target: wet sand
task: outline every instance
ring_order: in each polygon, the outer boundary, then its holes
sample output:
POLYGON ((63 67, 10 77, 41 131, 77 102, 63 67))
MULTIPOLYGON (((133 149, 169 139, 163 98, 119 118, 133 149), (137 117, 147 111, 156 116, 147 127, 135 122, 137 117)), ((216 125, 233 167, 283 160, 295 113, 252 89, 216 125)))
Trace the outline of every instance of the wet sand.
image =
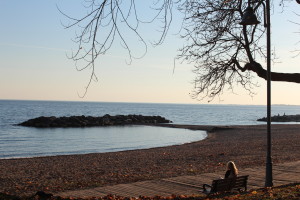
MULTIPOLYGON (((225 166, 228 160, 234 160, 240 169, 253 166, 260 166, 265 165, 266 155, 266 144, 267 138, 265 125, 247 126, 218 126, 176 125, 162 125, 177 128, 187 128, 195 130, 207 130, 209 133, 207 139, 200 141, 187 144, 140 150, 134 150, 110 153, 99 153, 79 155, 54 156, 46 157, 14 159, 4 159, 0 160, 0 192, 6 192, 10 194, 23 195, 31 195, 38 191, 55 192, 109 185, 169 177, 198 174, 225 170, 225 166)), ((281 163, 300 160, 300 125, 272 125, 272 149, 273 163, 281 163)))

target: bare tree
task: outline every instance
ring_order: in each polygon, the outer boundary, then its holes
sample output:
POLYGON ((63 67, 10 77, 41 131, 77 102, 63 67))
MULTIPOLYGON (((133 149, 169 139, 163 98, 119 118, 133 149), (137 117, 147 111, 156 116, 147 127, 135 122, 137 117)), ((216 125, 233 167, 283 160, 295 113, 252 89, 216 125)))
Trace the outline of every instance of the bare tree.
MULTIPOLYGON (((251 4, 258 18, 261 23, 253 26, 243 26, 239 24, 243 15, 243 12, 248 5, 248 1, 236 0, 157 0, 152 4, 151 8, 155 13, 150 20, 143 21, 143 13, 139 12, 136 0, 85 0, 88 5, 89 10, 88 14, 78 19, 66 15, 72 22, 65 27, 68 28, 78 25, 81 31, 79 35, 76 36, 75 41, 78 45, 78 49, 71 57, 75 62, 85 61, 85 65, 77 70, 92 68, 91 78, 87 86, 88 87, 95 76, 95 61, 100 55, 104 55, 110 48, 115 40, 119 39, 123 47, 127 50, 130 62, 134 57, 129 44, 126 38, 125 29, 134 33, 136 37, 145 47, 145 53, 147 50, 147 45, 144 39, 140 34, 139 29, 139 25, 143 23, 152 23, 156 20, 161 23, 161 34, 155 45, 161 44, 166 36, 172 20, 173 7, 175 7, 184 14, 181 35, 186 42, 184 46, 179 52, 178 59, 191 63, 195 66, 195 71, 196 77, 194 81, 194 90, 193 97, 201 99, 206 98, 210 100, 219 95, 227 88, 233 89, 236 84, 243 86, 252 95, 252 90, 256 85, 252 78, 257 76, 266 79, 266 71, 260 63, 266 58, 266 54, 264 38, 265 29, 264 16, 264 0, 253 0, 251 4)), ((279 81, 300 83, 300 73, 285 73, 271 72, 271 81, 279 81)), ((282 0, 279 2, 283 5, 291 0, 282 0)))
MULTIPOLYGON (((154 23, 156 19, 162 24, 160 37, 154 45, 158 45, 161 44, 166 36, 168 29, 172 20, 172 10, 174 2, 171 0, 159 0, 151 5, 152 12, 152 16, 146 18, 143 16, 144 12, 137 9, 137 4, 135 0, 84 0, 84 6, 89 12, 84 16, 77 19, 66 14, 58 8, 63 15, 69 19, 69 24, 62 24, 67 28, 75 27, 79 29, 79 33, 75 37, 74 41, 78 46, 77 50, 69 57, 75 61, 77 70, 80 71, 90 69, 91 73, 89 81, 86 87, 85 94, 93 79, 97 81, 97 77, 95 73, 95 62, 101 55, 105 55, 116 41, 120 42, 121 46, 127 51, 129 59, 128 63, 131 63, 132 59, 141 58, 147 51, 147 45, 144 39, 139 32, 140 24, 154 23), (127 37, 129 33, 135 37, 137 41, 144 46, 144 53, 139 56, 135 56, 131 49, 130 43, 127 37)), ((143 5, 146 2, 142 2, 143 5)))
MULTIPOLYGON (((195 64, 195 70, 196 76, 195 82, 194 98, 200 98, 207 97, 212 100, 216 95, 220 95, 227 86, 231 90, 236 83, 243 86, 251 95, 252 89, 255 85, 252 77, 258 76, 267 80, 267 72, 258 61, 266 59, 266 47, 263 39, 265 31, 264 6, 264 1, 258 0, 251 3, 258 19, 262 23, 252 26, 243 26, 239 24, 243 15, 243 11, 247 8, 247 1, 239 1, 229 0, 225 1, 203 0, 201 1, 185 1, 184 6, 180 9, 186 13, 185 24, 185 34, 182 36, 190 43, 183 48, 179 57, 195 64)), ((300 73, 292 74, 271 72, 271 81, 280 81, 300 83, 300 73)), ((282 4, 287 3, 282 0, 282 4)))

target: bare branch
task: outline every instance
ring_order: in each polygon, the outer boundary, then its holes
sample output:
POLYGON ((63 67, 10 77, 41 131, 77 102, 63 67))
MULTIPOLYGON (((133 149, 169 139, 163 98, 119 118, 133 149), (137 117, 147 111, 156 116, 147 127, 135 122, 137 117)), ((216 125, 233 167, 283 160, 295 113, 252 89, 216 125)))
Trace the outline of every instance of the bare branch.
POLYGON ((154 3, 153 11, 155 11, 154 17, 147 21, 143 21, 138 14, 135 0, 129 0, 125 1, 119 0, 85 0, 86 8, 89 9, 88 13, 84 16, 80 18, 75 18, 68 15, 63 12, 58 8, 59 12, 65 16, 69 20, 68 24, 64 25, 65 28, 76 28, 81 31, 75 36, 74 41, 78 46, 77 50, 70 55, 69 58, 74 60, 76 65, 77 70, 81 71, 86 69, 91 70, 90 78, 85 88, 84 97, 92 81, 97 79, 95 72, 95 61, 98 57, 107 53, 115 42, 120 41, 121 46, 127 51, 129 60, 128 64, 132 63, 132 59, 138 59, 143 57, 147 51, 147 45, 144 39, 139 32, 139 25, 142 23, 150 23, 157 19, 161 21, 162 25, 161 37, 159 39, 155 44, 157 45, 162 43, 166 36, 170 25, 172 21, 172 12, 173 0, 168 0, 158 1, 154 3), (136 39, 144 48, 144 52, 141 55, 141 51, 138 52, 140 55, 135 55, 136 52, 132 52, 132 45, 128 40, 128 33, 132 34, 136 39))
MULTIPOLYGON (((242 18, 244 11, 248 5, 248 1, 224 0, 156 0, 151 6, 153 14, 147 21, 142 17, 143 13, 138 12, 137 0, 84 0, 87 4, 88 13, 84 16, 78 19, 67 15, 59 9, 59 11, 71 22, 64 27, 69 28, 75 27, 80 30, 79 34, 74 38, 78 46, 77 50, 69 57, 74 60, 79 71, 89 69, 91 72, 90 78, 87 84, 85 94, 92 81, 97 79, 95 72, 95 61, 100 56, 106 54, 116 42, 120 42, 120 44, 127 52, 130 64, 133 59, 138 59, 143 57, 147 51, 147 44, 140 32, 140 27, 144 24, 153 23, 158 20, 160 27, 160 37, 153 45, 161 45, 166 37, 173 19, 173 11, 175 6, 185 16, 182 25, 180 35, 185 42, 184 46, 180 49, 177 58, 183 62, 192 63, 195 67, 194 72, 196 76, 194 82, 194 90, 192 97, 202 100, 206 97, 210 101, 219 96, 227 89, 234 91, 234 86, 239 85, 241 86, 252 95, 253 88, 258 86, 252 79, 257 76, 266 79, 266 71, 258 61, 266 59, 265 42, 263 39, 265 35, 265 23, 261 23, 254 26, 243 26, 239 24, 242 18), (132 48, 132 44, 128 38, 128 34, 133 35, 138 43, 144 48, 144 52, 140 55, 136 55, 132 48)), ((300 74, 291 74, 272 72, 272 81, 300 82, 300 74)), ((264 18, 264 0, 252 0, 251 4, 260 22, 265 22, 264 18)), ((294 0, 281 0, 278 2, 284 9, 287 3, 291 2, 295 3, 294 0)), ((295 51, 297 55, 300 51, 295 51)))

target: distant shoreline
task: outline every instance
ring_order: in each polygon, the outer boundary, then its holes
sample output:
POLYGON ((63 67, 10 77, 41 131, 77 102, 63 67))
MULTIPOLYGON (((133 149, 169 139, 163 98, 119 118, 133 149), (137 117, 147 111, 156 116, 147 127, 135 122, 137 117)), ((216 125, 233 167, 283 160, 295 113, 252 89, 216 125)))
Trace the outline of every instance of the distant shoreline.
MULTIPOLYGON (((24 195, 30 195, 40 190, 54 193, 62 191, 125 183, 169 177, 187 175, 194 175, 204 173, 219 171, 224 171, 226 163, 230 160, 235 161, 239 169, 265 165, 266 149, 266 125, 238 126, 207 126, 187 125, 167 124, 162 126, 178 128, 186 128, 194 130, 204 130, 208 131, 208 138, 204 140, 181 145, 177 145, 147 149, 125 151, 110 153, 98 153, 79 155, 53 156, 47 157, 12 159, 0 159, 0 165, 1 175, 0 192, 7 192, 11 194, 24 195)), ((273 164, 300 160, 299 148, 300 138, 300 125, 272 125, 273 164)))

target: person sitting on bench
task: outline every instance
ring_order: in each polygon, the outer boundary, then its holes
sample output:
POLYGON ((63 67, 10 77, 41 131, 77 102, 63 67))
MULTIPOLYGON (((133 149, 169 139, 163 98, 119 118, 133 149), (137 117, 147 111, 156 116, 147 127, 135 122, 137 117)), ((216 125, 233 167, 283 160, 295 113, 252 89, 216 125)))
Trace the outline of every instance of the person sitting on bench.
POLYGON ((224 176, 225 180, 227 178, 234 178, 238 176, 238 170, 234 162, 233 161, 229 161, 227 164, 227 170, 225 174, 225 178, 224 176))
MULTIPOLYGON (((232 178, 236 178, 238 175, 238 170, 234 162, 233 161, 229 161, 227 164, 227 168, 224 179, 232 178)), ((210 190, 206 190, 209 189, 207 188, 212 189, 212 186, 207 184, 203 184, 203 192, 206 193, 210 193, 210 190)), ((222 177, 221 179, 223 179, 222 177)))

